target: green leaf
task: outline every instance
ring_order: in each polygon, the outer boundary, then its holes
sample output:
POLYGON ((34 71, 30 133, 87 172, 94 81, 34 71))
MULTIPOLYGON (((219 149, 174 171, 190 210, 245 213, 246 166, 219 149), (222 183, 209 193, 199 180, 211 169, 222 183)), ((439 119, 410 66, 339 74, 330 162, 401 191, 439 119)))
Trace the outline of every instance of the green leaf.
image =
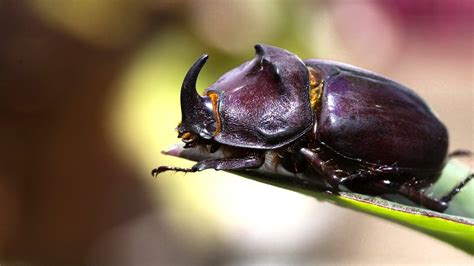
POLYGON ((258 175, 250 175, 247 173, 234 173, 250 179, 304 194, 315 198, 319 200, 324 200, 343 207, 366 213, 392 221, 432 236, 448 243, 473 255, 474 255, 474 219, 435 212, 427 209, 404 205, 377 197, 368 196, 355 193, 345 192, 341 192, 340 195, 329 195, 304 188, 288 185, 286 182, 270 181, 258 175))

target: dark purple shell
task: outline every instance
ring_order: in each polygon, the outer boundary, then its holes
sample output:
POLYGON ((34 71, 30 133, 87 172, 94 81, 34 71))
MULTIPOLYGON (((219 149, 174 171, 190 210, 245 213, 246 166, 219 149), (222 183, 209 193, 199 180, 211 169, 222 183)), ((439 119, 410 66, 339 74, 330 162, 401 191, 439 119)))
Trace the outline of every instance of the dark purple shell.
POLYGON ((285 145, 300 137, 312 128, 314 117, 309 100, 309 80, 308 71, 303 61, 293 54, 283 49, 266 45, 256 45, 256 57, 252 60, 247 62, 223 75, 220 79, 206 89, 205 94, 212 92, 219 95, 219 112, 222 128, 220 132, 213 139, 220 143, 233 146, 260 149, 274 149, 285 145))
POLYGON ((439 169, 443 166, 447 151, 448 143, 448 134, 445 127, 421 98, 402 85, 373 73, 351 66, 334 62, 321 60, 306 60, 305 63, 321 72, 324 80, 324 87, 320 112, 316 114, 317 118, 317 138, 335 151, 345 156, 371 163, 389 165, 394 164, 401 167, 424 169, 439 169))

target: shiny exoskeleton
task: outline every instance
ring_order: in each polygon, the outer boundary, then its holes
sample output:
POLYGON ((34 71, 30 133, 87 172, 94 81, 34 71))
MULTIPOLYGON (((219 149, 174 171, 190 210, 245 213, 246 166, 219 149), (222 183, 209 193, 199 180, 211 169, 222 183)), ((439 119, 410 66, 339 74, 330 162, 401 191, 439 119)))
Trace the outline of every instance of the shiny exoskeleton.
MULTIPOLYGON (((441 199, 431 199, 422 193, 423 189, 431 185, 439 176, 448 158, 448 133, 445 127, 422 99, 411 90, 400 84, 374 73, 348 65, 331 61, 310 59, 303 61, 293 54, 283 49, 266 45, 256 45, 256 57, 227 73, 207 88, 202 96, 197 93, 195 86, 198 75, 207 59, 207 55, 200 57, 189 70, 183 82, 181 93, 182 120, 178 127, 178 135, 185 143, 185 148, 201 145, 210 147, 211 153, 221 149, 225 151, 223 158, 200 161, 191 168, 162 166, 152 170, 154 175, 170 170, 186 172, 195 172, 207 169, 226 170, 257 169, 264 164, 266 155, 273 154, 278 158, 275 162, 291 173, 302 173, 309 180, 319 179, 327 183, 327 190, 335 193, 343 188, 356 192, 372 195, 397 193, 404 196, 416 203, 433 210, 444 211, 452 197, 472 178, 472 174, 450 193, 441 199)), ((459 152, 452 155, 467 155, 467 152, 459 152)))

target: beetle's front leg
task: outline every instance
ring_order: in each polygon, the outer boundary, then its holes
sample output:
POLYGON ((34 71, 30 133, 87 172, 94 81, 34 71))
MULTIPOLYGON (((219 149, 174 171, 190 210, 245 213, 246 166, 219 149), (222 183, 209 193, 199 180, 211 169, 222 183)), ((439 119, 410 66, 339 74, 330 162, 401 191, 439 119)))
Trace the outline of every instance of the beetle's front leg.
POLYGON ((262 154, 253 154, 240 158, 232 158, 212 159, 200 161, 190 168, 183 168, 168 166, 161 166, 152 170, 152 175, 155 176, 161 173, 166 171, 187 172, 193 172, 202 171, 207 169, 224 170, 235 170, 254 169, 258 168, 262 166, 265 160, 265 156, 262 154))
POLYGON ((213 159, 201 161, 196 164, 191 168, 197 171, 202 171, 207 169, 224 170, 236 170, 255 169, 260 167, 264 164, 265 157, 261 155, 251 155, 246 157, 240 158, 233 158, 213 159))

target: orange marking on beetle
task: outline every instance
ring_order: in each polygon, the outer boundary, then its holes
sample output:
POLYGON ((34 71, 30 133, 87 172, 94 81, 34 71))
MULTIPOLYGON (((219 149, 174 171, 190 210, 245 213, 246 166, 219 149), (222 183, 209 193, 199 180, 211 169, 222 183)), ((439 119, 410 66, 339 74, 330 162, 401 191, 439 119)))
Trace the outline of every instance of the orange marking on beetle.
POLYGON ((183 133, 183 134, 181 138, 185 140, 191 139, 192 138, 192 134, 190 132, 187 132, 183 133))
POLYGON ((219 97, 216 93, 212 92, 210 92, 206 95, 209 97, 210 97, 213 109, 213 112, 215 116, 216 122, 216 129, 214 133, 213 132, 213 136, 215 136, 221 132, 221 122, 220 117, 218 111, 218 103, 219 97))
POLYGON ((309 74, 309 78, 310 90, 309 92, 310 96, 310 100, 311 106, 313 110, 315 109, 321 97, 323 88, 323 84, 322 79, 320 73, 313 68, 309 67, 307 67, 309 74))

